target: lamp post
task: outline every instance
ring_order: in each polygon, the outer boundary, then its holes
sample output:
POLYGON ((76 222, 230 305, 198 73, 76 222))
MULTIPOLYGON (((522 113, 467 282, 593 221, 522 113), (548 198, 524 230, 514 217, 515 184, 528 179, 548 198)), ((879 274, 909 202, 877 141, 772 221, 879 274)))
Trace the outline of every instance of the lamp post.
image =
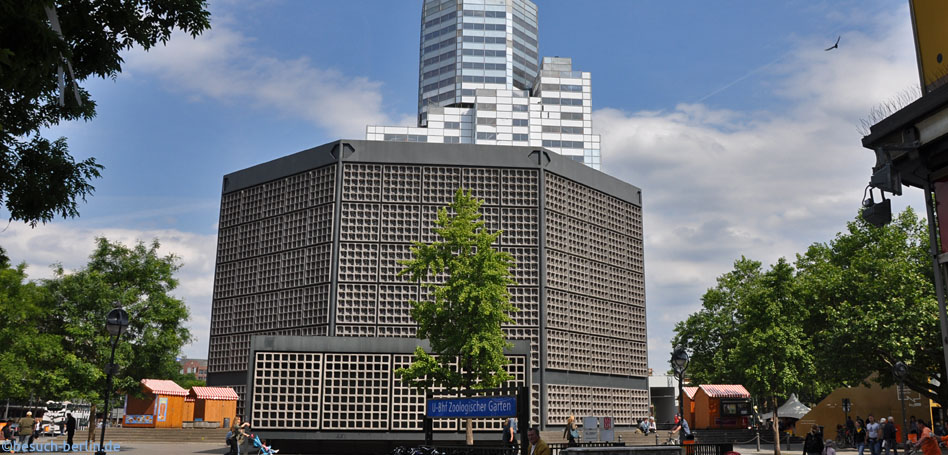
POLYGON ((680 347, 676 347, 672 355, 671 362, 674 371, 678 379, 679 397, 679 416, 684 421, 683 402, 684 397, 683 392, 683 375, 688 365, 689 357, 686 351, 680 347))
POLYGON ((847 436, 844 441, 844 445, 848 446, 850 439, 854 436, 850 434, 849 421, 849 413, 851 409, 851 402, 849 398, 842 398, 842 408, 844 412, 844 426, 847 436))
POLYGON ((116 308, 111 310, 107 316, 106 325, 108 331, 112 342, 110 358, 109 362, 106 367, 107 377, 107 384, 100 442, 98 449, 94 455, 106 455, 104 441, 105 432, 110 412, 111 414, 110 404, 113 374, 117 373, 117 365, 114 364, 114 355, 118 340, 129 324, 128 312, 121 308, 116 308))
POLYGON ((899 382, 899 396, 901 404, 902 414, 902 421, 903 425, 902 428, 903 438, 907 438, 907 433, 908 429, 906 419, 906 412, 904 396, 904 381, 907 374, 907 366, 904 362, 900 361, 893 365, 893 375, 899 382))

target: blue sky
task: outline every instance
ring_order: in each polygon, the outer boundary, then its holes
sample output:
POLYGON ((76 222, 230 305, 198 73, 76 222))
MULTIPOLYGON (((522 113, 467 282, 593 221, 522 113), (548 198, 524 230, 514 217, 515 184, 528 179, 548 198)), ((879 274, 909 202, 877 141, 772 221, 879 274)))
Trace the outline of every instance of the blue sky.
MULTIPOLYGON (((768 263, 803 251, 809 243, 829 241, 856 214, 874 156, 860 145, 858 127, 870 110, 918 84, 907 1, 674 2, 539 0, 541 55, 572 57, 575 68, 593 73, 594 130, 602 135, 603 171, 643 188, 650 367, 665 370, 670 350, 669 341, 673 324, 698 308, 702 293, 742 255, 768 263), (840 36, 839 50, 825 51, 840 36)), ((178 33, 166 47, 126 52, 124 72, 114 80, 89 80, 84 83, 98 103, 98 116, 91 121, 62 124, 47 133, 66 136, 76 158, 95 156, 106 168, 93 197, 80 207, 81 219, 56 221, 33 229, 15 222, 0 234, 0 243, 15 261, 27 261, 32 278, 49 277, 52 262, 72 269, 83 266, 97 235, 127 242, 157 238, 183 261, 178 294, 190 304, 195 342, 184 351, 190 357, 206 357, 221 181, 223 174, 340 138, 363 138, 365 124, 407 124, 416 111, 420 0, 379 1, 224 0, 211 2, 212 30, 196 39, 178 33)), ((894 205, 924 209, 920 191, 907 189, 894 205)))

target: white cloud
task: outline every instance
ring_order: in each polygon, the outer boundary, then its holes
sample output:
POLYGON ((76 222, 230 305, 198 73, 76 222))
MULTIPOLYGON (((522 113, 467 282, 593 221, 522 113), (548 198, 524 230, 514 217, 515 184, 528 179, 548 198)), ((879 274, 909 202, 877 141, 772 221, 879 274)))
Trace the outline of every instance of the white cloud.
POLYGON ((325 130, 329 136, 358 139, 364 138, 366 125, 398 125, 413 121, 413 117, 401 115, 394 119, 385 114, 382 105, 381 83, 364 77, 353 77, 331 68, 323 68, 306 57, 283 59, 262 54, 254 49, 254 40, 228 27, 228 20, 216 21, 212 29, 195 38, 179 32, 166 46, 158 46, 146 52, 137 49, 129 53, 122 77, 133 77, 138 73, 153 74, 163 81, 169 90, 182 93, 196 100, 206 97, 241 108, 248 105, 263 109, 271 109, 293 118, 302 118, 325 130))
MULTIPOLYGON (((703 104, 682 104, 667 112, 625 112, 607 108, 594 112, 594 126, 602 134, 604 170, 643 189, 650 365, 660 370, 666 367, 674 324, 699 308, 701 294, 742 255, 770 264, 785 256, 791 261, 811 243, 830 241, 855 215, 874 160, 872 152, 861 147, 857 124, 875 107, 917 81, 910 24, 905 16, 888 14, 874 17, 868 31, 843 33, 839 50, 823 52, 819 40, 804 40, 767 75, 775 96, 786 102, 778 111, 748 113, 713 109, 703 104)), ((897 199, 896 205, 912 204, 919 213, 925 211, 920 191, 906 190, 906 196, 897 199)), ((738 84, 714 96, 715 101, 742 87, 738 84)))
POLYGON ((216 249, 216 235, 203 235, 173 230, 139 230, 112 228, 102 229, 80 227, 75 223, 55 223, 39 226, 33 229, 24 224, 10 224, 0 235, 0 243, 13 263, 26 262, 29 279, 51 278, 53 274, 52 264, 60 264, 68 271, 74 271, 84 266, 95 247, 95 237, 102 237, 131 246, 140 240, 149 243, 156 238, 160 243, 160 255, 173 254, 179 257, 182 267, 175 276, 179 281, 179 285, 172 294, 184 301, 190 309, 191 317, 187 324, 195 339, 193 343, 184 348, 184 355, 195 358, 206 358, 207 354, 216 249))

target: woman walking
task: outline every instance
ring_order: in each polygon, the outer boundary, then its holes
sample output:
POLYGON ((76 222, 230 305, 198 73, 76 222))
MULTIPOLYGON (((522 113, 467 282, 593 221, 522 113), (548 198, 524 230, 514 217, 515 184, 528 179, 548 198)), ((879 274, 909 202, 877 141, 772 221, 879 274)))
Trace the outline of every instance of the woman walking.
POLYGON ((855 428, 853 432, 853 442, 858 451, 858 455, 864 455, 864 448, 865 450, 867 436, 866 435, 866 431, 863 427, 861 419, 860 419, 855 422, 855 428))
POLYGON ((564 437, 568 443, 568 447, 573 447, 577 446, 576 438, 579 436, 578 431, 576 428, 575 417, 571 415, 568 419, 566 426, 564 430, 564 437))

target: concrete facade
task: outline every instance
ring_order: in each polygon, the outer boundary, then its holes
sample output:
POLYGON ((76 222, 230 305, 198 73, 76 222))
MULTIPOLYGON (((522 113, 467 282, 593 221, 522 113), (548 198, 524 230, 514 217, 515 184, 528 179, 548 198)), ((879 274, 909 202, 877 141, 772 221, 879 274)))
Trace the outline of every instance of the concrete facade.
POLYGON ((620 426, 648 416, 648 393, 641 197, 640 189, 545 149, 535 148, 340 140, 224 176, 210 341, 208 385, 232 386, 242 398, 239 409, 244 415, 250 362, 253 336, 291 336, 356 337, 380 345, 416 339, 408 301, 426 297, 419 287, 397 276, 399 260, 409 258, 412 242, 436 240, 432 227, 438 209, 449 204, 457 188, 465 188, 484 201, 482 211, 488 230, 504 230, 496 248, 512 253, 517 262, 511 302, 522 311, 512 314, 515 323, 503 328, 510 338, 528 344, 535 420, 540 425, 562 425, 568 415, 612 416, 620 426))

